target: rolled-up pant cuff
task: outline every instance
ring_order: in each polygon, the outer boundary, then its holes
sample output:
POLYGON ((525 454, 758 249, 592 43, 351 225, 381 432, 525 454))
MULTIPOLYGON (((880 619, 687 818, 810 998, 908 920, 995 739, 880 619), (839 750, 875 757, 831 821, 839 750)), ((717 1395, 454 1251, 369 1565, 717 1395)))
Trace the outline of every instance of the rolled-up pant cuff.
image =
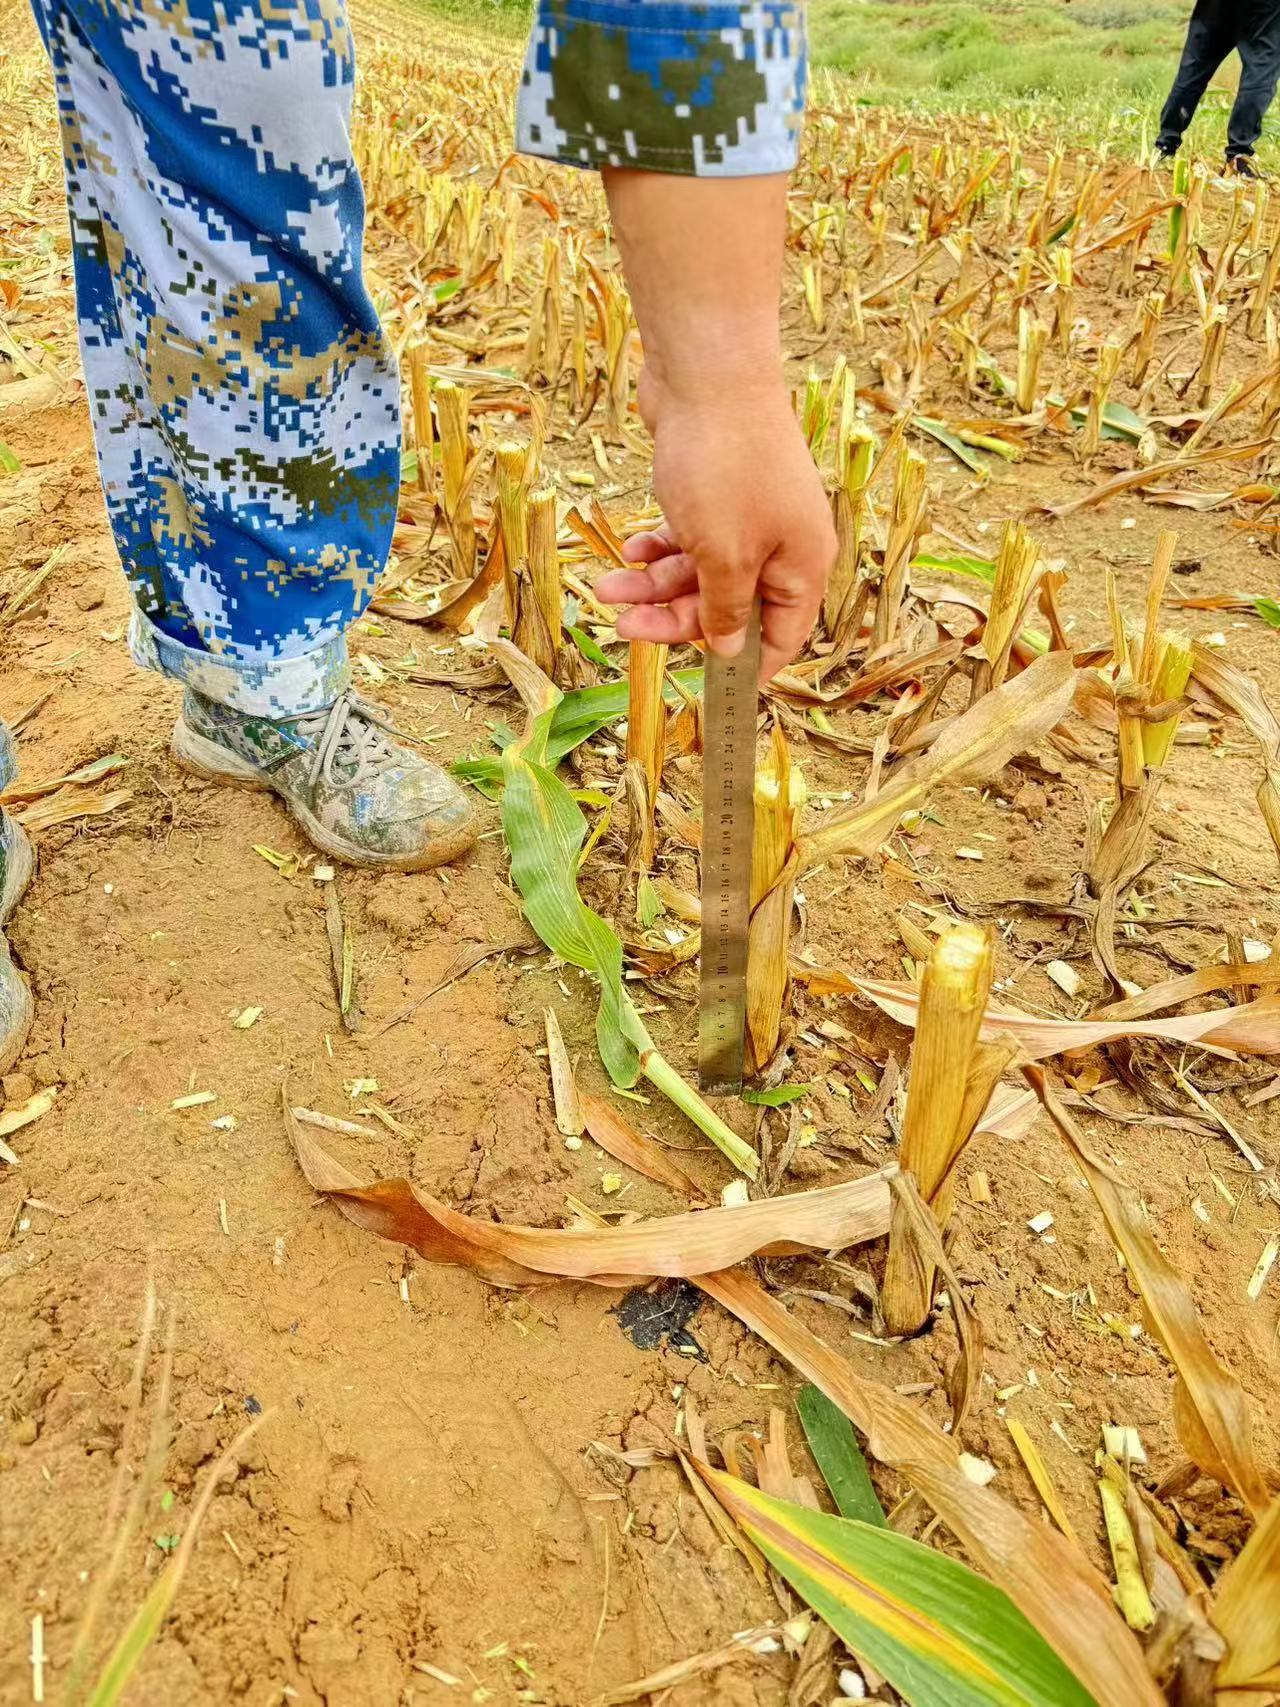
POLYGON ((186 645, 166 634, 135 606, 131 615, 128 638, 130 653, 137 664, 181 681, 206 698, 254 716, 278 719, 328 707, 350 683, 351 671, 345 634, 340 634, 315 649, 294 657, 252 661, 211 653, 186 645))

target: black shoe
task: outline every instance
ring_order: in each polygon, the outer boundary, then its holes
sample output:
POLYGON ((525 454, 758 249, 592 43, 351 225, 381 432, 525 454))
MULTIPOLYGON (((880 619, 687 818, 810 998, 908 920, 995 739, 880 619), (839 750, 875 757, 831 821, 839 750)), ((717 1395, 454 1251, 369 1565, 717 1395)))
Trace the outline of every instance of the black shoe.
POLYGON ((1265 180, 1265 174, 1259 171, 1252 157, 1244 154, 1227 157, 1226 168, 1228 175, 1232 175, 1248 180, 1261 182, 1265 180))

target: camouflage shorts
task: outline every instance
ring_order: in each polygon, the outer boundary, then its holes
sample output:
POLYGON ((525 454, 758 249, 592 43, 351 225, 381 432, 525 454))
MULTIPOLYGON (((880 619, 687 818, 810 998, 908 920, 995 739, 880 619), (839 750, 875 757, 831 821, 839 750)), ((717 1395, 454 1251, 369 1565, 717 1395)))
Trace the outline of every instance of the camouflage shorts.
POLYGON ((794 164, 803 112, 805 73, 804 19, 800 6, 779 0, 540 0, 519 97, 518 140, 522 150, 583 166, 610 165, 703 176, 738 176, 784 172, 794 164))
MULTIPOLYGON (((130 641, 136 659, 186 681, 206 696, 260 716, 287 715, 329 704, 347 678, 344 630, 367 602, 391 541, 399 482, 398 375, 361 276, 364 199, 349 142, 354 59, 344 0, 33 0, 55 73, 62 126, 84 370, 108 512, 135 602, 130 641)), ((526 61, 517 125, 520 147, 577 165, 626 164, 659 171, 731 175, 784 171, 794 159, 804 91, 803 22, 796 7, 772 0, 542 0, 526 61)))
POLYGON ((344 629, 365 604, 388 551, 398 492, 398 377, 361 275, 363 197, 348 138, 355 62, 343 0, 34 0, 56 78, 65 156, 83 362, 107 507, 135 603, 130 639, 137 660, 184 679, 207 695, 262 715, 297 712, 331 702, 347 675, 344 629))

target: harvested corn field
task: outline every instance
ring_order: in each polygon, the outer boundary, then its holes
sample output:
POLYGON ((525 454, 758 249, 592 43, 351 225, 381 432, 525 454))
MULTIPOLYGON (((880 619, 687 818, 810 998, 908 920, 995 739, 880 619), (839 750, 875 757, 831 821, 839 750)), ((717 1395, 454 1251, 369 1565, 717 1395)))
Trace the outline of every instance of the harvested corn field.
POLYGON ((629 535, 658 521, 635 388, 642 357, 597 178, 509 153, 518 50, 379 0, 356 12, 369 286, 401 360, 407 426, 394 559, 352 641, 360 689, 473 792, 486 821, 475 852, 439 873, 375 874, 324 863, 270 798, 200 783, 169 757, 177 690, 128 661, 128 599, 101 504, 78 354, 55 116, 37 36, 24 11, 0 8, 0 709, 23 754, 4 804, 37 840, 40 873, 8 930, 37 1002, 28 1050, 3 1079, 0 1151, 0 1700, 282 1704, 635 1702, 812 1707, 835 1701, 1250 1704, 1280 1699, 1280 1187, 1280 327, 1280 203, 1265 186, 1059 143, 1054 121, 911 120, 821 80, 791 201, 784 328, 798 415, 830 491, 840 549, 818 629, 760 699, 744 1096, 704 1099, 696 1089, 704 672, 695 647, 621 642, 597 585, 629 535))

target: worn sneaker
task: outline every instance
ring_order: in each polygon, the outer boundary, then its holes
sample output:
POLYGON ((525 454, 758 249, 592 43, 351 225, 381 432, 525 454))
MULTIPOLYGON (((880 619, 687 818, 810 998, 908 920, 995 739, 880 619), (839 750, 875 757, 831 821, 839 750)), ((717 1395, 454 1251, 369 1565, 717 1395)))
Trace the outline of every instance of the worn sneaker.
MULTIPOLYGON (((0 1073, 7 1072, 22 1053, 33 1018, 33 1001, 27 980, 13 963, 6 940, 0 933, 0 1073)), ((34 858, 31 844, 25 833, 4 810, 0 808, 0 928, 6 922, 28 886, 34 870, 34 858)))
POLYGON ((1265 178, 1265 174, 1259 170, 1252 156, 1242 155, 1227 156, 1226 165, 1226 173, 1230 176, 1234 176, 1248 180, 1262 182, 1265 178))
POLYGON ((459 787, 443 770, 388 738, 398 733, 350 689, 325 709, 280 719, 250 716, 188 690, 172 739, 172 754, 186 769, 209 779, 251 789, 268 789, 279 795, 310 840, 320 849, 345 863, 382 869, 417 870, 440 866, 458 857, 474 843, 478 829, 472 809, 459 787))

